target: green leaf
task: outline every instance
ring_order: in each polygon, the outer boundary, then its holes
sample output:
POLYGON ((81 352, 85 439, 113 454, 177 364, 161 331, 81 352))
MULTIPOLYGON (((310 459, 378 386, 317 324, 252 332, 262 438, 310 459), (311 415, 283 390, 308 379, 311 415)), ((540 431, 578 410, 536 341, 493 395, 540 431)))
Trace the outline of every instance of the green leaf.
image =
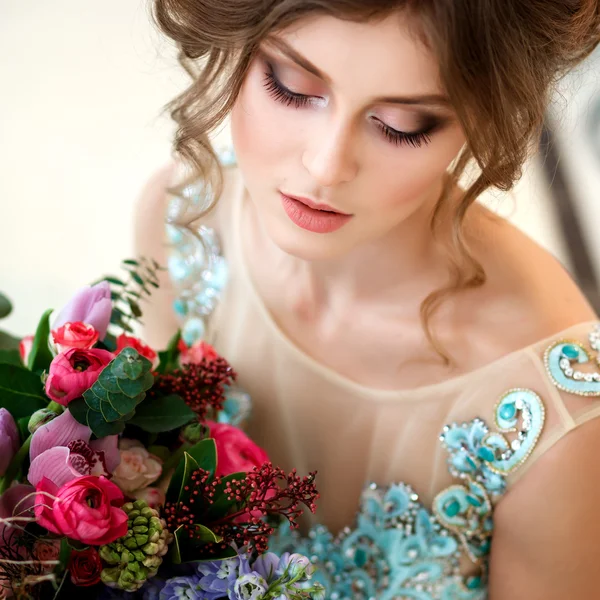
POLYGON ((28 424, 30 419, 29 415, 18 419, 17 424, 20 435, 21 443, 28 438, 30 434, 28 428, 28 424))
POLYGON ((196 461, 199 467, 204 470, 209 472, 214 475, 217 463, 217 453, 215 441, 212 437, 201 441, 190 448, 188 452, 196 461))
POLYGON ((160 433, 176 429, 192 421, 196 418, 196 414, 188 407, 180 396, 176 395, 170 395, 168 396, 157 396, 143 401, 136 410, 136 414, 131 423, 139 427, 145 431, 153 433, 160 433))
POLYGON ((215 520, 240 509, 242 505, 234 500, 229 500, 225 493, 225 488, 227 483, 235 481, 242 481, 246 479, 247 472, 238 472, 223 477, 221 483, 215 487, 215 492, 214 496, 216 499, 214 502, 208 509, 205 516, 206 521, 210 522, 215 520))
POLYGON ((140 266, 140 265, 139 261, 132 259, 126 259, 121 262, 126 265, 137 266, 135 267, 140 266))
POLYGON ((22 366, 22 363, 19 350, 6 350, 2 349, 0 352, 0 363, 10 364, 18 366, 22 366))
POLYGON ((183 458, 179 463, 169 485, 166 496, 167 501, 172 502, 180 502, 185 496, 185 492, 184 488, 188 481, 193 471, 198 469, 198 464, 194 458, 189 453, 185 452, 183 458))
POLYGON ((162 374, 166 373, 178 367, 178 360, 180 353, 178 346, 181 339, 181 330, 178 330, 170 340, 165 350, 159 353, 159 364, 157 371, 162 374))
POLYGON ((134 317, 139 318, 142 316, 142 311, 138 303, 134 300, 130 298, 127 298, 127 301, 134 317))
POLYGON ((127 284, 120 279, 112 276, 108 276, 104 277, 104 280, 112 284, 123 287, 127 284))
POLYGON ((41 372, 48 369, 53 359, 49 346, 50 326, 50 315, 53 311, 49 308, 42 316, 38 325, 30 354, 28 360, 28 368, 32 371, 37 372, 41 372))
POLYGON ((236 552, 232 547, 228 547, 216 554, 214 552, 214 546, 210 545, 212 541, 221 540, 211 530, 201 525, 196 525, 201 534, 204 539, 191 539, 187 531, 180 527, 174 532, 174 540, 171 546, 169 560, 175 564, 179 564, 204 560, 221 560, 237 556, 236 552))
POLYGON ((0 331, 0 349, 6 350, 10 350, 19 349, 20 339, 4 331, 0 331))
POLYGON ((123 421, 118 421, 111 423, 106 422, 101 413, 95 411, 89 410, 87 416, 88 425, 96 437, 99 438, 105 437, 122 433, 124 431, 125 425, 123 421))
POLYGON ((194 524, 196 531, 197 538, 200 542, 207 543, 220 543, 223 539, 223 537, 216 534, 206 526, 199 524, 194 524))
POLYGON ((66 569, 72 550, 73 550, 69 543, 68 538, 64 537, 60 540, 60 547, 59 560, 62 567, 66 569))
POLYGON ((89 408, 83 398, 78 398, 69 403, 68 408, 72 415, 78 422, 82 424, 87 425, 87 416, 89 408))
POLYGON ((12 310, 12 305, 10 301, 4 294, 0 293, 0 319, 6 318, 7 316, 11 314, 12 310))
POLYGON ((0 407, 6 408, 12 415, 16 419, 30 415, 37 410, 47 406, 48 400, 43 391, 43 385, 39 376, 25 368, 10 364, 0 364, 0 407))
POLYGON ((143 289, 144 285, 144 281, 142 278, 137 272, 131 271, 131 275, 135 282, 139 284, 143 289))

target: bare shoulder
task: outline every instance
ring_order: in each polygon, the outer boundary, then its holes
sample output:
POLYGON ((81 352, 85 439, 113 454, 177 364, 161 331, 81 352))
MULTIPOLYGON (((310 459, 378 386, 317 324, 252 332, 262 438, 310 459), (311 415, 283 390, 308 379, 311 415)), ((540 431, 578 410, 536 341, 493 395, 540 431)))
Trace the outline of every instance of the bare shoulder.
POLYGON ((567 269, 558 259, 518 228, 507 221, 486 213, 483 219, 477 242, 478 254, 489 278, 482 299, 487 323, 495 340, 503 340, 506 352, 530 345, 580 323, 597 319, 596 313, 567 269))

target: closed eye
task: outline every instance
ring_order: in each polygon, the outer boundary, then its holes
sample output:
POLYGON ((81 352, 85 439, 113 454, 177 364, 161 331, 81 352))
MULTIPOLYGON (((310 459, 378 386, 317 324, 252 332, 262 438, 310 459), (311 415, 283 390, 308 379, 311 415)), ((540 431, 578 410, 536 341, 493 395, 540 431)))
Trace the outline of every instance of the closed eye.
MULTIPOLYGON (((292 106, 297 109, 305 107, 312 104, 318 97, 310 96, 294 92, 283 85, 276 77, 271 65, 267 63, 267 69, 264 74, 264 86, 274 100, 286 106, 292 106)), ((420 147, 431 142, 431 134, 440 124, 436 121, 431 121, 426 130, 418 132, 401 132, 390 127, 378 119, 374 118, 372 120, 385 139, 395 146, 408 145, 414 147, 420 147)))

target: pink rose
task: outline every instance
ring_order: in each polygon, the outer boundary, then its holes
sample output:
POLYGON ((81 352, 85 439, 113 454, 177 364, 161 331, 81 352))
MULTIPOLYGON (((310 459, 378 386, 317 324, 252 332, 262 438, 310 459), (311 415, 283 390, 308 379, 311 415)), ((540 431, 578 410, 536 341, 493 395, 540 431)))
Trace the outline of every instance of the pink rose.
POLYGON ((21 359, 24 365, 28 364, 29 355, 31 351, 33 345, 34 337, 33 335, 28 335, 21 340, 19 344, 19 351, 21 359))
POLYGON ((166 500, 166 496, 164 492, 160 489, 156 487, 145 487, 147 488, 139 489, 133 493, 133 497, 138 500, 141 500, 146 502, 150 508, 157 508, 165 504, 166 500))
POLYGON ((90 545, 98 546, 110 543, 127 533, 127 514, 120 508, 125 500, 123 494, 116 485, 103 477, 85 476, 73 480, 59 488, 46 477, 37 485, 34 512, 38 523, 50 531, 90 545))
POLYGON ((51 332, 53 341, 56 346, 59 353, 74 348, 85 350, 92 348, 98 340, 99 334, 93 326, 80 322, 69 322, 56 329, 51 332))
POLYGON ((79 397, 94 384, 104 367, 113 360, 114 355, 106 350, 97 349, 81 350, 74 348, 60 354, 55 357, 50 365, 49 374, 46 384, 46 394, 53 400, 64 406, 68 405, 71 401, 79 397))
POLYGON ((137 338, 125 334, 121 334, 117 339, 117 346, 115 354, 119 354, 125 347, 130 347, 134 349, 142 356, 148 359, 152 364, 154 370, 158 365, 158 356, 157 352, 137 338))
POLYGON ((217 465, 216 476, 223 476, 238 472, 247 472, 269 460, 265 451, 257 445, 238 428, 230 425, 209 421, 205 424, 210 428, 210 437, 215 440, 217 451, 217 465))
POLYGON ((188 364, 200 364, 205 359, 209 362, 211 362, 219 357, 219 355, 212 346, 204 341, 199 341, 189 348, 182 339, 180 341, 178 347, 180 354, 179 361, 181 365, 188 364))
POLYGON ((129 494, 146 487, 158 479, 162 472, 162 462, 155 456, 149 453, 147 449, 140 443, 134 440, 122 439, 119 444, 120 450, 120 463, 113 473, 113 481, 125 492, 129 494))

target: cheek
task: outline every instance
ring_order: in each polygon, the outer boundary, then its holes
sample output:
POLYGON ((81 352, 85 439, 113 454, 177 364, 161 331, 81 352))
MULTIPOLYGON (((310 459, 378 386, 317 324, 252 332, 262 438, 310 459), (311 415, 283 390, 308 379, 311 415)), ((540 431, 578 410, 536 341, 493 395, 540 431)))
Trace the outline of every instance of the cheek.
POLYGON ((294 124, 293 110, 287 107, 278 105, 268 94, 262 83, 262 77, 259 69, 253 68, 249 73, 232 110, 231 117, 231 131, 232 139, 240 165, 247 164, 272 170, 280 159, 291 151, 294 138, 293 132, 294 124))
POLYGON ((403 212, 431 197, 432 194, 439 192, 443 177, 465 143, 464 135, 458 126, 452 126, 452 128, 438 134, 429 145, 424 145, 420 148, 398 148, 396 157, 391 156, 374 163, 371 170, 372 196, 376 201, 379 209, 383 211, 394 211, 403 212))

